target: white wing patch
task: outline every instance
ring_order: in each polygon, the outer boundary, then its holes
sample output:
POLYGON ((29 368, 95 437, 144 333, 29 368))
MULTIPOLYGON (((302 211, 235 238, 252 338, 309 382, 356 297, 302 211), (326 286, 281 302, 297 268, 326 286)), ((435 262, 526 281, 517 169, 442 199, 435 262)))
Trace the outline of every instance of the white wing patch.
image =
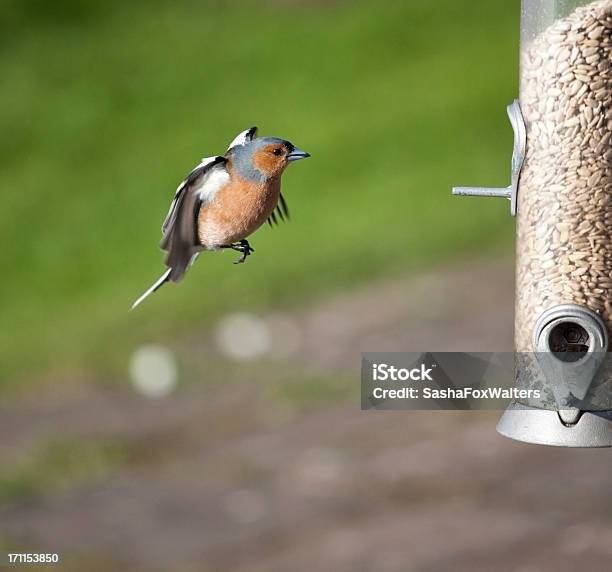
POLYGON ((196 189, 199 194, 200 200, 204 203, 209 203, 214 199, 218 191, 226 184, 230 181, 230 176, 225 169, 221 169, 213 168, 208 176, 204 178, 203 184, 198 188, 196 189))
MULTIPOLYGON (((219 157, 215 156, 211 156, 213 157, 208 157, 202 158, 201 162, 189 173, 191 174, 196 170, 209 164, 216 160, 219 157)), ((175 197, 183 187, 187 181, 188 177, 186 177, 179 185, 176 190, 175 197)))
MULTIPOLYGON (((189 177, 188 176, 180 183, 176 190, 174 198, 170 206, 163 225, 162 226, 162 230, 165 225, 174 209, 178 198, 181 191, 184 187, 189 177)), ((209 164, 218 159, 218 156, 204 157, 199 164, 192 170, 190 174, 196 170, 209 164)))
POLYGON ((213 156, 211 157, 206 157, 202 158, 201 162, 192 170, 194 170, 199 168, 205 166, 214 161, 219 157, 217 156, 213 156))
POLYGON ((255 136, 257 132, 257 127, 252 127, 246 130, 245 130, 237 135, 232 142, 228 145, 228 151, 233 147, 238 146, 242 146, 250 142, 255 136))

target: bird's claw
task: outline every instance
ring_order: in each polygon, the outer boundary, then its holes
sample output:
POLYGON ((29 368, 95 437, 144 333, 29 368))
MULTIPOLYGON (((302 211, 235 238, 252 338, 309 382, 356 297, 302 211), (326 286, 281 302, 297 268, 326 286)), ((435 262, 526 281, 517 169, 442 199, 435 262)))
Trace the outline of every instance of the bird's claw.
POLYGON ((230 248, 237 251, 241 253, 241 255, 238 260, 233 263, 238 264, 244 263, 247 257, 251 254, 255 252, 255 251, 250 245, 246 239, 240 241, 227 246, 226 248, 230 248))

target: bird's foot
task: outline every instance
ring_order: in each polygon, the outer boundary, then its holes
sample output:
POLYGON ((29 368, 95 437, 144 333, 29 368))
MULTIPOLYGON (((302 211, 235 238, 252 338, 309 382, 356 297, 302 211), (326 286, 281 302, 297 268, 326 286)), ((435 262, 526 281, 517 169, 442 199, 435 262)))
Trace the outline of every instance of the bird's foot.
POLYGON ((241 255, 238 260, 233 263, 236 264, 244 263, 248 256, 256 251, 251 247, 249 243, 246 239, 242 239, 241 241, 233 243, 229 245, 223 246, 223 248, 230 248, 237 251, 241 253, 241 255))

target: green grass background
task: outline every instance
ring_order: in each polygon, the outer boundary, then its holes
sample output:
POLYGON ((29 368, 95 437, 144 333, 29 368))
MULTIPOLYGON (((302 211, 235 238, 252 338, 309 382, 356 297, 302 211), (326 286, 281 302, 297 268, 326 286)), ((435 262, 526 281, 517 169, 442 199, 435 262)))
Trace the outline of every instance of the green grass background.
POLYGON ((518 2, 504 0, 316 1, 188 1, 108 2, 16 0, 1 2, 0 35, 0 182, 3 204, 0 214, 3 277, 0 283, 0 388, 66 373, 107 377, 124 370, 127 356, 140 343, 173 339, 229 311, 290 306, 382 276, 402 275, 462 257, 508 249, 514 229, 506 201, 450 198, 452 184, 508 185, 512 135, 504 108, 517 94, 518 2), (244 266, 232 266, 233 252, 203 255, 180 286, 168 285, 134 313, 127 313, 131 302, 164 270, 158 248, 159 228, 177 184, 202 156, 220 153, 240 130, 258 124, 261 133, 284 137, 311 153, 313 158, 292 166, 283 179, 293 221, 276 229, 263 228, 251 240, 257 253, 244 266))

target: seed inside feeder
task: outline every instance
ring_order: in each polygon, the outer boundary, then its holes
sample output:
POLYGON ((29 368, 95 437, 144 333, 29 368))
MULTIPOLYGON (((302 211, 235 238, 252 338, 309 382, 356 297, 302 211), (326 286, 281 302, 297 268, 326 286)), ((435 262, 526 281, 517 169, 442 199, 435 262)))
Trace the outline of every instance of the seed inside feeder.
POLYGON ((521 175, 518 199, 516 331, 516 350, 524 352, 532 351, 533 325, 543 311, 558 304, 574 303, 585 306, 602 316, 612 334, 612 0, 600 0, 579 8, 547 29, 528 43, 522 55, 521 106, 527 128, 528 140, 526 157, 521 175))

